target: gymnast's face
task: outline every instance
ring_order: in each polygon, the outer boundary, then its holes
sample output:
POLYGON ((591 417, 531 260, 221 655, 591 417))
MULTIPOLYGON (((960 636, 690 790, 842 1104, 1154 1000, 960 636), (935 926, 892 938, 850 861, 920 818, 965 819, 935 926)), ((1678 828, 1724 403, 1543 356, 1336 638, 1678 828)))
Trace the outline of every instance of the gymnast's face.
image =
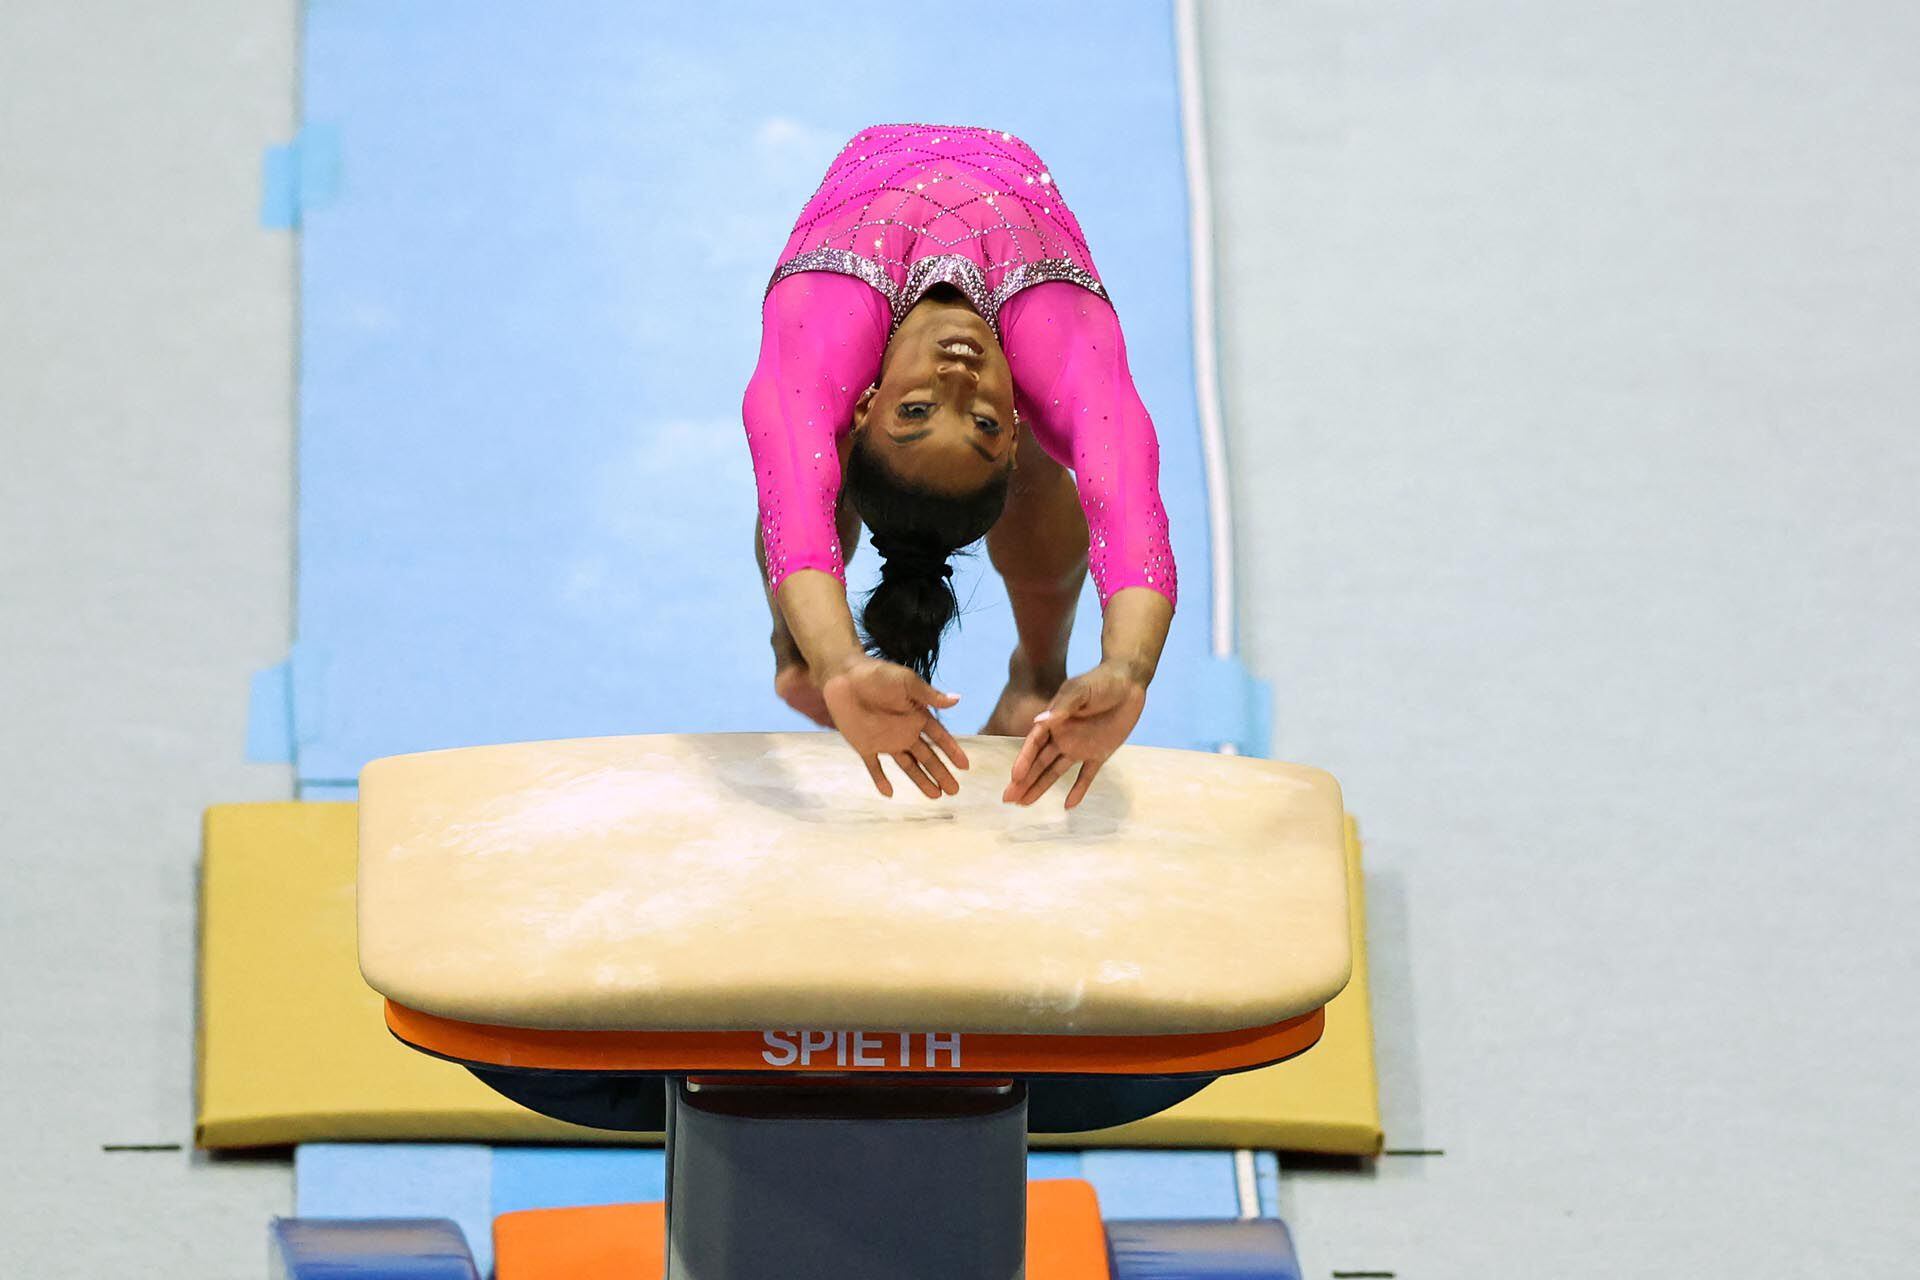
POLYGON ((1012 465, 1016 436, 1011 372, 1005 355, 988 323, 957 297, 929 296, 912 308, 894 334, 884 357, 880 380, 855 406, 855 435, 903 481, 943 493, 967 493, 985 486, 1012 465))

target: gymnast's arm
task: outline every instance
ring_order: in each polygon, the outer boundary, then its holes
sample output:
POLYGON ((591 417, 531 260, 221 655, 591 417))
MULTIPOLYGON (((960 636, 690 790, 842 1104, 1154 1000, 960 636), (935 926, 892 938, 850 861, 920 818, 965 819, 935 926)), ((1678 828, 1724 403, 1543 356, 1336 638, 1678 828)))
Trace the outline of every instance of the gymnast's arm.
MULTIPOLYGON (((824 699, 811 678, 809 663, 794 637, 769 581, 763 529, 757 515, 754 526, 754 552, 771 618, 772 628, 770 639, 775 658, 775 690, 780 697, 796 710, 824 728, 834 727, 824 699)), ((856 552, 861 525, 858 514, 843 494, 838 502, 836 528, 842 563, 850 562, 856 552)))
POLYGON ((892 795, 878 758, 888 754, 924 794, 958 791, 940 753, 964 770, 966 754, 930 711, 958 700, 934 690, 910 670, 868 656, 860 643, 845 595, 844 564, 836 522, 841 480, 838 426, 850 421, 855 403, 880 363, 889 326, 886 301, 863 281, 833 273, 803 272, 777 282, 765 296, 760 357, 746 391, 742 410, 759 493, 760 536, 755 545, 769 597, 823 704, 819 708, 861 757, 881 794, 892 795))
POLYGON ((1158 444, 1152 423, 1133 385, 1118 320, 1107 300, 1067 282, 1033 286, 1010 299, 1000 313, 1003 342, 1036 439, 1053 458, 1071 465, 1088 533, 1088 560, 1103 607, 1102 662, 1092 671, 1064 683, 1029 733, 1006 793, 1009 800, 1030 804, 1075 764, 1082 766, 1066 802, 1076 805, 1106 759, 1123 743, 1138 721, 1169 630, 1178 592, 1164 505, 1158 491, 1158 444))

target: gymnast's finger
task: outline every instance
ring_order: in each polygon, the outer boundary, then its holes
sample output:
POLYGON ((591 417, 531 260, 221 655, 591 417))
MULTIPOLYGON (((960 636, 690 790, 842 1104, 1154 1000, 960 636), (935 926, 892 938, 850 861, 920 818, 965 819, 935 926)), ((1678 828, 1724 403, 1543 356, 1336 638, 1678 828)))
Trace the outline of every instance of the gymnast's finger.
POLYGON ((927 725, 922 730, 924 736, 961 770, 969 769, 970 764, 962 746, 950 731, 936 718, 929 713, 927 725))
POLYGON ((1023 806, 1032 804, 1044 795, 1063 776, 1074 762, 1062 755, 1054 760, 1027 791, 1020 801, 1023 806))
POLYGON ((905 751, 892 754, 892 758, 900 769, 919 790, 929 798, 937 798, 940 793, 939 788, 911 754, 905 751))
POLYGON ((1087 793, 1094 778, 1100 770, 1103 762, 1088 761, 1083 764, 1065 801, 1065 808, 1071 809, 1077 806, 1087 793))
POLYGON ((891 797, 893 793, 890 781, 886 778, 879 760, 878 756, 868 756, 862 758, 879 793, 886 797, 891 797))
POLYGON ((953 795, 958 793, 959 785, 932 745, 923 739, 919 745, 910 749, 909 753, 933 779, 944 794, 953 795))
POLYGON ((1023 784, 1042 749, 1050 740, 1050 730, 1046 725, 1037 723, 1029 732, 1013 765, 1011 773, 1012 781, 1016 784, 1023 784))
MULTIPOLYGON (((1028 772, 1027 779, 1039 778, 1062 754, 1057 742, 1049 741, 1039 754, 1028 772)), ((1029 781, 1017 779, 1010 782, 1003 796, 1003 800, 1024 802, 1023 798, 1029 781)))

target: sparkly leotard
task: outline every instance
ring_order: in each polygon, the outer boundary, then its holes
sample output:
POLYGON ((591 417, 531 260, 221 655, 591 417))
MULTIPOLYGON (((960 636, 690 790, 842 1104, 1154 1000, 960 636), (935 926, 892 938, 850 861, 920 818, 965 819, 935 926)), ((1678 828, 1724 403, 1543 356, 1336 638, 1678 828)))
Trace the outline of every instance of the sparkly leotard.
POLYGON ((1174 601, 1178 589, 1164 506, 1157 488, 1158 446, 1152 423, 1133 386, 1120 328, 1074 217, 1040 157, 1011 134, 975 128, 895 125, 866 128, 849 142, 802 213, 773 273, 764 302, 762 346, 742 408, 755 468, 770 586, 805 568, 845 577, 833 516, 841 481, 836 441, 850 430, 855 401, 878 373, 888 338, 913 305, 937 284, 956 287, 996 332, 1010 364, 1018 413, 1045 452, 1072 471, 1089 529, 1089 565, 1102 604, 1123 587, 1146 586, 1174 601))

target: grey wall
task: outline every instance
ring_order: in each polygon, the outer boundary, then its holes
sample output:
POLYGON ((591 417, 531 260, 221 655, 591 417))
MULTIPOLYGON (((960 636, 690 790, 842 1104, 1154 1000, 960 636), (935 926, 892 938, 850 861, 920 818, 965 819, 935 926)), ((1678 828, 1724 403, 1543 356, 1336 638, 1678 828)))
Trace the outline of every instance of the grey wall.
POLYGON ((1920 11, 1899 4, 1216 3, 1208 33, 1225 292, 1222 331, 1242 549, 1244 641, 1279 689, 1279 751, 1334 770, 1369 841, 1389 1142, 1446 1149, 1445 1158, 1384 1160, 1372 1176, 1302 1175, 1289 1190, 1312 1268, 1382 1267, 1409 1276, 1812 1274, 1911 1270, 1920 1230, 1894 1200, 1920 1186, 1914 1081, 1916 691, 1920 336, 1920 11))
POLYGON ((199 812, 210 802, 288 796, 288 771, 241 764, 247 673, 284 655, 289 633, 292 272, 291 241, 257 226, 261 146, 288 133, 293 114, 294 23, 291 3, 148 6, 67 0, 9 0, 0 6, 0 853, 7 867, 0 911, 0 1271, 12 1276, 262 1276, 265 1219, 291 1209, 285 1166, 250 1162, 207 1165, 180 1153, 104 1154, 102 1144, 190 1141, 194 901, 199 812))
MULTIPOLYGON (((1376 1267, 1416 1276, 1813 1273, 1896 1273, 1920 1246, 1909 1210, 1920 1142, 1910 1098, 1915 852, 1916 374, 1920 18, 1897 3, 1616 5, 1209 0, 1205 36, 1220 221, 1225 375, 1240 516, 1243 636, 1252 663, 1279 686, 1280 752, 1335 769, 1367 834, 1389 1142, 1448 1154, 1292 1171, 1283 1192, 1312 1275, 1376 1267)), ((293 270, 289 237, 256 226, 259 151, 293 124, 295 8, 232 2, 153 14, 132 5, 11 0, 0 10, 0 835, 10 870, 0 899, 1 1261, 37 1275, 259 1276, 265 1217, 291 1205, 285 1164, 101 1151, 102 1144, 188 1140, 195 821, 207 802, 287 795, 285 771, 239 763, 247 672, 282 657, 288 637, 293 270)))

